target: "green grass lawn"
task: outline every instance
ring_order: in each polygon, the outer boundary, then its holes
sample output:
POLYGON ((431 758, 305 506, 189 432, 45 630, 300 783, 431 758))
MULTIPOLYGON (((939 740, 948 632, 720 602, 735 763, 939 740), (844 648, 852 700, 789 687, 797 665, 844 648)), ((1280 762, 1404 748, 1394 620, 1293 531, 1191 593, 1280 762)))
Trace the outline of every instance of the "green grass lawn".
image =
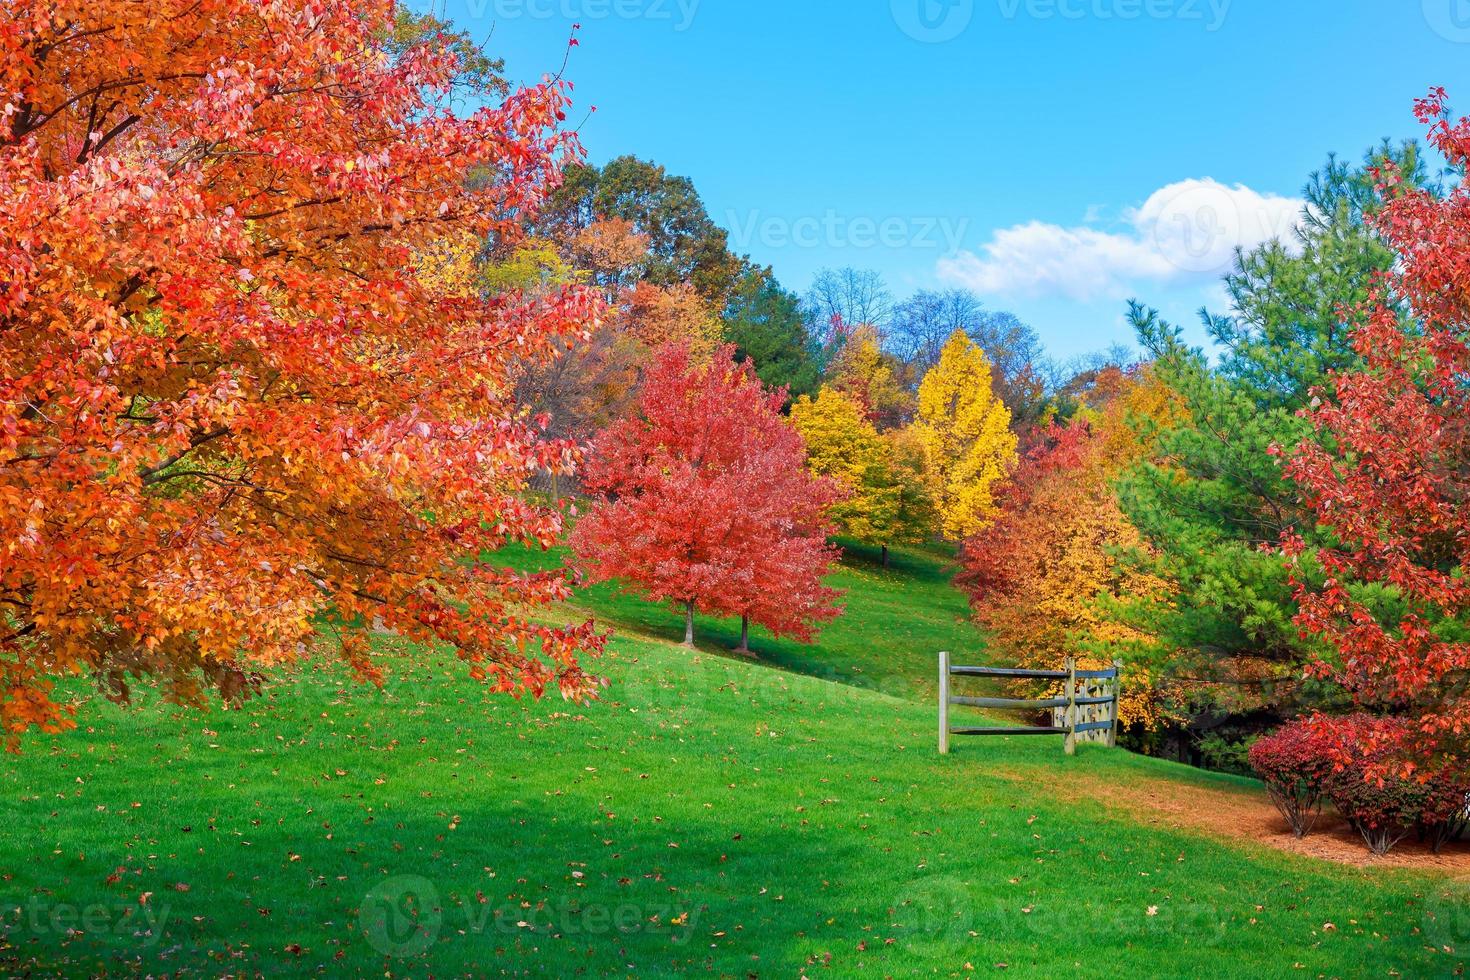
MULTIPOLYGON (((945 547, 892 551, 889 568, 882 567, 880 551, 845 542, 844 561, 828 583, 845 592, 843 615, 826 629, 815 646, 776 639, 753 626, 751 644, 763 663, 786 670, 910 699, 934 698, 937 686, 937 652, 949 649, 957 662, 986 662, 982 638, 970 624, 968 602, 950 584, 954 569, 954 553, 945 547)), ((683 619, 664 606, 645 602, 607 583, 583 590, 580 599, 587 612, 622 635, 679 643, 683 638, 683 619)), ((728 651, 739 642, 739 621, 700 617, 697 624, 698 644, 713 651, 728 651)), ((525 570, 554 566, 565 560, 562 548, 547 554, 518 549, 501 555, 502 563, 525 570)))
POLYGON ((88 703, 78 733, 27 740, 24 754, 0 761, 0 973, 434 975, 962 976, 1002 972, 1026 976, 1449 976, 1461 968, 1470 937, 1457 883, 1400 872, 1354 870, 1138 825, 1097 803, 1063 804, 1053 790, 1076 771, 1129 780, 1176 778, 1180 768, 1096 747, 1065 758, 1057 740, 966 740, 945 760, 934 754, 933 659, 939 647, 981 655, 938 555, 904 554, 890 573, 856 556, 838 577, 849 590, 849 615, 810 650, 756 638, 767 663, 750 663, 716 652, 736 639, 732 625, 700 621, 709 648, 695 655, 669 645, 682 626, 674 613, 594 588, 582 601, 622 633, 600 665, 613 684, 599 705, 529 704, 488 696, 453 664, 410 650, 383 692, 344 685, 336 668, 302 671, 241 711, 188 714, 156 704, 128 712, 88 703))

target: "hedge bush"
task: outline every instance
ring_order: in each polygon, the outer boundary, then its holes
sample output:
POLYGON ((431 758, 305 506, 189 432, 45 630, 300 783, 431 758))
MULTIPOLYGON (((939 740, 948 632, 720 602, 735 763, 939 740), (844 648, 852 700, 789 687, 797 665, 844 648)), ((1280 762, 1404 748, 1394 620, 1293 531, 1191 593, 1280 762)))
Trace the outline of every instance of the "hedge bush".
POLYGON ((1255 743, 1250 752, 1251 763, 1266 785, 1272 799, 1298 837, 1305 835, 1316 821, 1325 795, 1375 854, 1383 855, 1414 832, 1438 853, 1448 842, 1462 838, 1470 826, 1470 776, 1447 770, 1431 774, 1408 762, 1403 748, 1408 727, 1402 719, 1356 715, 1339 718, 1318 718, 1290 724, 1255 743))
POLYGON ((1249 763, 1264 782, 1272 800, 1299 839, 1307 834, 1320 814, 1321 804, 1333 766, 1325 741, 1309 724, 1299 721, 1287 725, 1273 734, 1256 740, 1249 750, 1249 763))
POLYGON ((1463 776, 1455 778, 1442 774, 1429 784, 1430 797, 1419 826, 1421 838, 1432 847, 1435 854, 1439 854, 1446 844, 1462 839, 1470 828, 1470 781, 1463 776))

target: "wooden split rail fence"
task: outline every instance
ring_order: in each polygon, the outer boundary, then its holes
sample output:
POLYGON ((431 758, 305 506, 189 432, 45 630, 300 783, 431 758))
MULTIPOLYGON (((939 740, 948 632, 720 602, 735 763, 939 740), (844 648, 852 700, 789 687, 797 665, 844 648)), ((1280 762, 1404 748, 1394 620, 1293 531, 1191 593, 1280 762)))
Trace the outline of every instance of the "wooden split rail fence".
POLYGON ((952 665, 950 653, 939 653, 939 753, 948 755, 951 736, 995 736, 1063 735, 1066 754, 1074 754, 1078 740, 1116 745, 1120 683, 1120 663, 1115 661, 1111 668, 1104 670, 1081 670, 1070 657, 1063 670, 1033 670, 952 665), (959 696, 952 693, 953 677, 970 677, 1011 680, 1026 679, 1063 682, 1063 696, 1043 699, 959 696), (1051 710, 1052 725, 1043 727, 982 727, 951 728, 950 706, 1003 710, 1051 710))

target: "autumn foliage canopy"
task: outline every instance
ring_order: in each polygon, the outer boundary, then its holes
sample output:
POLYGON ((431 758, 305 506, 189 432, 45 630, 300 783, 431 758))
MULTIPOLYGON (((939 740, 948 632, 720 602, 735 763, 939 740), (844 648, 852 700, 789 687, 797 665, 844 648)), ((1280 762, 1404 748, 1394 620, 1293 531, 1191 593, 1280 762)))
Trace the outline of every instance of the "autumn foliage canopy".
POLYGON ((621 579, 654 600, 676 602, 688 611, 688 642, 693 642, 693 610, 745 617, 780 634, 810 639, 818 625, 838 615, 837 594, 821 582, 840 553, 829 544, 828 508, 840 497, 836 484, 807 473, 805 444, 781 414, 786 392, 765 390, 750 363, 734 364, 732 346, 719 347, 707 363, 694 363, 686 346, 661 349, 645 377, 638 413, 606 429, 593 444, 583 481, 595 504, 574 529, 571 543, 586 571, 596 580, 621 579))
MULTIPOLYGON (((996 493, 997 512, 993 524, 965 541, 962 553, 963 570, 956 580, 970 595, 978 624, 989 633, 992 649, 1008 663, 1055 670, 1070 657, 1079 657, 1085 669, 1104 668, 1125 650, 1150 643, 1150 637, 1110 614, 1109 601, 1162 594, 1166 584, 1122 559, 1121 553, 1146 547, 1139 534, 1122 513, 1111 485, 1117 473, 1145 451, 1133 423, 1136 415, 1159 421, 1170 411, 1168 398, 1150 372, 1110 370, 1094 401, 1066 424, 1054 423, 1033 430, 1015 471, 996 493)), ((1158 686, 1143 664, 1129 663, 1124 672, 1120 719, 1123 725, 1152 727, 1162 721, 1158 686)))
POLYGON ((944 535, 959 541, 985 528, 997 514, 994 493, 1015 465, 1018 440, 1011 427, 1011 413, 993 392, 993 367, 986 355, 963 331, 956 331, 944 346, 937 364, 924 378, 918 390, 918 408, 914 431, 924 450, 929 484, 944 535))
MULTIPOLYGON (((1470 456, 1470 274, 1470 191, 1462 184, 1443 197, 1407 185, 1391 166, 1379 173, 1384 206, 1373 221, 1400 259, 1367 306, 1357 312, 1355 343, 1363 367, 1342 372, 1309 416, 1321 436, 1290 453, 1286 472, 1297 482, 1314 517, 1333 539, 1327 547, 1311 550, 1300 537, 1289 537, 1286 548, 1296 561, 1300 627, 1325 641, 1333 653, 1317 669, 1340 680, 1365 707, 1413 719, 1401 735, 1401 751, 1378 753, 1369 771, 1380 777, 1406 772, 1464 772, 1470 763, 1470 701, 1464 680, 1470 670, 1470 636, 1463 625, 1470 610, 1470 477, 1464 463, 1470 456)), ((1416 105, 1433 143, 1455 168, 1470 164, 1470 121, 1447 122, 1443 90, 1416 105)))
POLYGON ((238 696, 261 669, 299 657, 325 617, 351 664, 369 678, 380 670, 360 635, 371 625, 452 647, 497 689, 587 695, 592 687, 576 656, 596 643, 587 626, 553 630, 527 621, 524 608, 568 594, 560 576, 520 576, 482 565, 477 556, 508 541, 552 542, 560 521, 516 495, 529 470, 570 466, 573 449, 541 440, 507 397, 515 361, 540 358, 585 333, 599 311, 594 295, 573 287, 537 299, 471 288, 435 259, 446 243, 508 243, 554 185, 576 143, 559 129, 567 94, 558 82, 521 89, 466 117, 447 111, 462 55, 435 33, 395 44, 395 8, 383 0, 165 0, 144 4, 15 0, 0 28, 0 490, 0 720, 8 733, 68 723, 50 692, 53 677, 85 672, 122 698, 130 676, 157 678, 173 698, 196 702, 211 688, 238 696))
POLYGON ((902 432, 879 434, 859 401, 841 391, 824 385, 815 399, 805 395, 792 405, 790 420, 805 441, 811 473, 830 479, 843 491, 843 498, 830 512, 834 525, 845 535, 867 544, 881 546, 922 541, 933 532, 934 520, 920 465, 910 461, 914 453, 903 453, 902 432))

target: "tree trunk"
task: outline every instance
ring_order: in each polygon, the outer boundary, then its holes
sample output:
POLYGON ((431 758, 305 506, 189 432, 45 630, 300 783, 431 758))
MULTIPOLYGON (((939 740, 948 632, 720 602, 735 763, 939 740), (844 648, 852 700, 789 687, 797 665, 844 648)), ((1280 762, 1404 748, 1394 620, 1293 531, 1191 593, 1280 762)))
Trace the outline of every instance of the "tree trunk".
POLYGON ((749 648, 749 620, 748 616, 742 616, 741 625, 741 637, 739 645, 734 650, 735 653, 748 654, 751 652, 749 648))
POLYGON ((890 561, 889 546, 885 543, 882 547, 882 566, 886 571, 890 566, 890 561))
POLYGON ((689 648, 693 648, 695 644, 694 619, 695 605, 693 601, 688 601, 685 605, 686 616, 685 618, 686 626, 684 646, 689 648))

